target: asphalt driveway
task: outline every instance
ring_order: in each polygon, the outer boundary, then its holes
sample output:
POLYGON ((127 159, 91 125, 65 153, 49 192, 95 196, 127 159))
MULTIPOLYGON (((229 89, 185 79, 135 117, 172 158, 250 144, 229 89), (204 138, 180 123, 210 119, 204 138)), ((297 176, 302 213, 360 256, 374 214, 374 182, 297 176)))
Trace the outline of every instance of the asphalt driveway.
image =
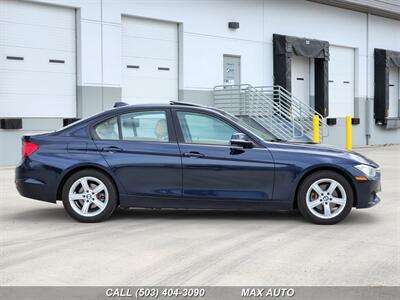
POLYGON ((308 223, 296 212, 260 213, 192 211, 120 210, 107 222, 96 224, 83 224, 75 222, 66 215, 61 204, 56 205, 23 198, 16 193, 13 181, 13 168, 0 169, 0 285, 223 285, 400 285, 400 146, 368 148, 357 150, 381 164, 383 176, 381 203, 372 209, 354 210, 344 222, 333 226, 319 226, 308 223))

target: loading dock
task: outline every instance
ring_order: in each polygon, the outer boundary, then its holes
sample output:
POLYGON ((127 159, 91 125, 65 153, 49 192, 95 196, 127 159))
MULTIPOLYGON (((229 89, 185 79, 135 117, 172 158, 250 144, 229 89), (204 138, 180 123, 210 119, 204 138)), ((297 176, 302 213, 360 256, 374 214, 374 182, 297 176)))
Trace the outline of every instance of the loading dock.
POLYGON ((354 116, 354 105, 355 85, 354 83, 355 69, 354 48, 335 46, 330 45, 329 77, 329 118, 339 118, 348 115, 354 116))
POLYGON ((178 25, 175 23, 148 19, 123 16, 122 21, 122 98, 131 103, 156 102, 164 102, 172 100, 178 100, 178 25))
POLYGON ((305 104, 312 107, 311 98, 311 94, 314 92, 312 88, 311 83, 314 81, 312 69, 313 65, 313 58, 306 57, 294 55, 292 58, 292 73, 291 78, 292 94, 299 99, 305 104))
POLYGON ((47 5, 22 1, 0 0, 0 52, 1 56, 0 63, 0 118, 47 117, 76 117, 76 42, 75 9, 58 6, 47 5))
POLYGON ((383 49, 375 49, 374 52, 375 76, 374 114, 375 121, 377 125, 384 125, 389 128, 400 128, 399 105, 399 78, 400 56, 400 52, 383 49))
POLYGON ((388 117, 391 118, 398 118, 399 116, 399 67, 391 67, 389 70, 389 106, 388 117))
POLYGON ((315 99, 313 108, 324 117, 328 115, 328 72, 329 50, 329 43, 325 41, 275 34, 273 36, 273 48, 274 62, 273 66, 274 72, 274 84, 279 85, 291 92, 297 97, 295 92, 299 92, 305 104, 312 93, 306 86, 314 86, 314 91, 315 99), (311 72, 307 72, 307 66, 314 65, 313 79, 308 79, 314 81, 314 85, 304 83, 299 85, 297 78, 294 85, 295 91, 293 89, 292 83, 294 78, 293 73, 293 60, 295 64, 294 69, 295 73, 300 72, 305 77, 310 78, 311 72), (306 60, 300 60, 299 57, 307 58, 309 62, 308 65, 306 60), (309 61, 313 58, 313 64, 309 61))

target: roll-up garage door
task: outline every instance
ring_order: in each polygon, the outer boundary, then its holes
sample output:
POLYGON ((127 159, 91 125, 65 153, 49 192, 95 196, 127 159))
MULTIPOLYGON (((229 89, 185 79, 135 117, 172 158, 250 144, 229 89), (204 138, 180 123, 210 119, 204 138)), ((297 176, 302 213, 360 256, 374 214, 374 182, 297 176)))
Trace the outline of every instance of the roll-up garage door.
POLYGON ((307 57, 297 56, 293 56, 292 59, 292 79, 291 77, 292 94, 299 99, 308 106, 311 106, 310 100, 311 92, 311 82, 315 79, 310 77, 312 77, 311 66, 311 62, 313 59, 307 57))
POLYGON ((123 100, 132 103, 165 102, 171 100, 178 100, 178 29, 176 23, 165 22, 153 20, 129 17, 123 17, 122 22, 123 31, 122 36, 122 94, 123 100))
POLYGON ((330 45, 329 77, 329 118, 344 117, 348 115, 354 116, 354 91, 355 85, 354 72, 355 68, 354 49, 350 48, 334 46, 330 45))
POLYGON ((392 67, 390 68, 389 69, 389 104, 388 117, 392 117, 397 118, 400 116, 399 111, 399 90, 400 68, 398 67, 392 67))
POLYGON ((74 9, 15 0, 0 0, 0 117, 74 117, 76 113, 76 48, 75 13, 74 9))

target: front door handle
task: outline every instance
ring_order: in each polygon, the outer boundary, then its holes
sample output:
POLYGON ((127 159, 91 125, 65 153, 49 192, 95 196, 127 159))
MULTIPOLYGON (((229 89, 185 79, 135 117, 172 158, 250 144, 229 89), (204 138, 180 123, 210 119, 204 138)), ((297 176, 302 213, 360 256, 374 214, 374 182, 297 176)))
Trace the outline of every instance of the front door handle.
POLYGON ((192 152, 187 152, 183 153, 183 156, 186 157, 197 158, 201 158, 205 157, 205 155, 201 153, 194 151, 190 151, 192 152))
POLYGON ((102 151, 107 152, 113 153, 117 152, 121 152, 122 150, 121 148, 114 146, 108 146, 110 147, 106 147, 102 148, 102 151))

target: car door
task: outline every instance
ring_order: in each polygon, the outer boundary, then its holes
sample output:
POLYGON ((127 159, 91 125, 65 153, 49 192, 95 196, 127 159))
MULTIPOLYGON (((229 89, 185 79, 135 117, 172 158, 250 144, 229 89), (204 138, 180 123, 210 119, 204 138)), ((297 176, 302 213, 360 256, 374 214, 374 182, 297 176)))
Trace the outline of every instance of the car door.
POLYGON ((201 111, 175 109, 173 112, 179 145, 182 157, 183 175, 183 198, 187 199, 249 201, 267 201, 272 199, 274 172, 274 165, 272 156, 267 148, 256 146, 251 149, 246 149, 230 146, 230 139, 233 133, 242 132, 239 128, 218 114, 201 111))
POLYGON ((169 109, 155 109, 153 110, 141 110, 131 111, 105 120, 95 125, 92 130, 92 134, 97 147, 124 188, 127 194, 139 196, 174 197, 182 197, 182 171, 180 153, 174 132, 169 109))

